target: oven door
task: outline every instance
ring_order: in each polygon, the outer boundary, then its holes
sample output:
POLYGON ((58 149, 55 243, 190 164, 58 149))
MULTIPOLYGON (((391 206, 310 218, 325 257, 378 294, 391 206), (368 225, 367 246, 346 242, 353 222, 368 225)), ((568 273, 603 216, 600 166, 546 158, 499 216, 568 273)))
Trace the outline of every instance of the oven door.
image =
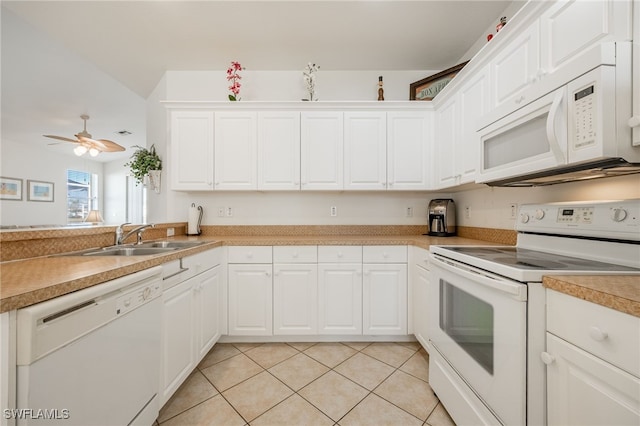
POLYGON ((503 424, 526 424, 526 345, 527 285, 462 264, 432 253, 430 257, 432 266, 429 293, 429 325, 428 334, 430 343, 461 378, 503 424))

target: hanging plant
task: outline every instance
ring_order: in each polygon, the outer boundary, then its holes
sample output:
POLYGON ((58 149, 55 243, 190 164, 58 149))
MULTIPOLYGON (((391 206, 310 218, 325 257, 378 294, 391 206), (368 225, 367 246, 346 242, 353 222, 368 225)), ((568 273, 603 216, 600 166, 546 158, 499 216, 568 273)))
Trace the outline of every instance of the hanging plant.
POLYGON ((133 147, 138 149, 131 155, 131 160, 124 165, 130 168, 131 173, 136 181, 136 183, 142 184, 145 177, 153 170, 162 170, 162 161, 156 152, 155 146, 151 145, 150 149, 138 146, 133 147))

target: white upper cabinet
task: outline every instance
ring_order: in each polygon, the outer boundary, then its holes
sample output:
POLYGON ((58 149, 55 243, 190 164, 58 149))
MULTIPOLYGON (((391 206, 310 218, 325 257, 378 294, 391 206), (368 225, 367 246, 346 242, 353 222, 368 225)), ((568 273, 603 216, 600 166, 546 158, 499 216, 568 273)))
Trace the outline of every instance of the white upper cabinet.
POLYGON ((552 73, 595 44, 608 41, 619 41, 630 40, 631 32, 629 21, 632 11, 632 6, 630 1, 608 0, 591 1, 587 0, 561 0, 556 2, 541 16, 541 34, 542 74, 552 73))
POLYGON ((371 112, 344 112, 344 190, 386 190, 387 168, 387 149, 386 112, 369 111, 371 112))
POLYGON ((387 174, 388 190, 424 190, 429 189, 430 181, 430 167, 431 145, 433 126, 433 118, 432 111, 389 111, 387 115, 387 174))
POLYGON ((458 93, 459 140, 456 146, 456 166, 457 184, 469 183, 475 181, 480 145, 480 138, 477 131, 479 127, 479 119, 490 110, 490 99, 489 94, 490 88, 489 71, 487 66, 468 79, 461 87, 458 93))
POLYGON ((293 111, 267 111, 258 113, 258 190, 300 190, 300 113, 293 111))
POLYGON ((540 68, 540 51, 539 47, 540 41, 539 21, 537 20, 527 28, 522 31, 497 53, 490 63, 492 83, 492 105, 496 107, 506 103, 512 103, 515 107, 525 101, 522 92, 537 79, 540 68))
POLYGON ((212 190, 214 174, 214 113, 210 111, 171 111, 170 130, 171 135, 169 160, 171 189, 176 190, 212 190))
POLYGON ((316 112, 306 111, 301 113, 301 180, 302 190, 343 190, 343 112, 321 111, 316 112))
POLYGON ((456 110, 458 106, 456 95, 448 99, 437 109, 436 116, 436 128, 434 166, 437 187, 445 187, 454 186, 457 182, 457 175, 455 167, 456 157, 456 145, 458 141, 458 125, 457 121, 458 117, 456 110))
POLYGON ((257 190, 257 112, 248 112, 223 111, 215 113, 215 190, 257 190))

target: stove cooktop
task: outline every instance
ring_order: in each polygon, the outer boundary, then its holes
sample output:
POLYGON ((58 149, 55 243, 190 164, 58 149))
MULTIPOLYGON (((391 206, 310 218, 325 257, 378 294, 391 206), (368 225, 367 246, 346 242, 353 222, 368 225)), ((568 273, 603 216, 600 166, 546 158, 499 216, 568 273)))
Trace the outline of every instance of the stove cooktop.
POLYGON ((596 261, 583 259, 514 247, 487 247, 461 246, 459 247, 447 247, 447 249, 463 254, 475 257, 507 266, 527 270, 556 270, 561 271, 566 270, 587 272, 592 271, 605 272, 609 271, 614 272, 640 272, 640 269, 596 261))

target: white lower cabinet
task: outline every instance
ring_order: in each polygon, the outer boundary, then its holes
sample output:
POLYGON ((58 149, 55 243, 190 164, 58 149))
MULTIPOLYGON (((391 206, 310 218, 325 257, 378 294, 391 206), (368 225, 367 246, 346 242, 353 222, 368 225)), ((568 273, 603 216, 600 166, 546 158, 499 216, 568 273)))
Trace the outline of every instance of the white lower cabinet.
POLYGON ((228 319, 229 335, 244 336, 269 336, 273 334, 273 322, 272 318, 273 304, 272 255, 272 246, 234 246, 228 248, 228 319))
POLYGON ((318 290, 317 264, 274 264, 273 291, 273 311, 274 335, 310 335, 317 334, 318 290))
POLYGON ((640 425, 640 318, 554 291, 547 290, 547 349, 541 355, 542 360, 547 366, 547 419, 549 425, 640 425))
POLYGON ((221 286, 221 266, 213 250, 181 260, 177 260, 166 266, 170 270, 175 262, 175 274, 164 274, 172 277, 164 282, 166 290, 162 294, 163 306, 161 344, 162 348, 161 361, 160 394, 160 405, 165 403, 191 373, 197 364, 213 346, 220 336, 220 326, 219 318, 221 286))
POLYGON ((362 335, 362 263, 337 263, 335 264, 318 264, 318 271, 319 330, 319 334, 340 335, 362 335))
POLYGON ((409 261, 410 269, 409 274, 410 292, 409 307, 411 311, 410 317, 412 328, 409 332, 413 334, 423 347, 427 350, 428 338, 427 330, 428 320, 428 313, 427 308, 429 281, 430 281, 429 260, 429 251, 420 247, 412 246, 409 252, 409 261))
POLYGON ((229 335, 269 336, 273 334, 272 317, 272 264, 228 264, 229 304, 229 335))
POLYGON ((363 246, 363 335, 407 335, 407 291, 407 246, 363 246))

